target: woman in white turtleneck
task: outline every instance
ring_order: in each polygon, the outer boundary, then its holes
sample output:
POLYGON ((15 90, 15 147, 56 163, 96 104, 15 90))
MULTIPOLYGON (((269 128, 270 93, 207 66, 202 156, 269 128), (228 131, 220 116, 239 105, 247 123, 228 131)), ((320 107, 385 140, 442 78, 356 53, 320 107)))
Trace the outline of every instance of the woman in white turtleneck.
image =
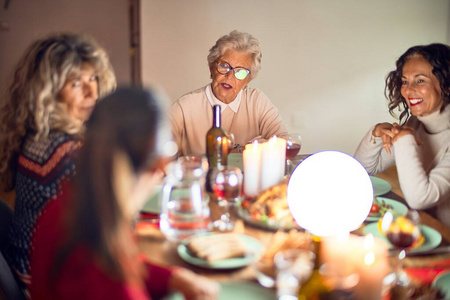
POLYGON ((396 62, 397 69, 390 72, 386 80, 386 96, 389 101, 389 108, 391 115, 396 108, 404 109, 400 115, 400 124, 381 123, 372 127, 362 140, 355 153, 355 158, 360 161, 371 175, 381 172, 396 163, 400 185, 406 201, 412 209, 426 209, 441 221, 450 227, 450 77, 450 47, 442 44, 430 44, 430 45, 410 47, 396 62))

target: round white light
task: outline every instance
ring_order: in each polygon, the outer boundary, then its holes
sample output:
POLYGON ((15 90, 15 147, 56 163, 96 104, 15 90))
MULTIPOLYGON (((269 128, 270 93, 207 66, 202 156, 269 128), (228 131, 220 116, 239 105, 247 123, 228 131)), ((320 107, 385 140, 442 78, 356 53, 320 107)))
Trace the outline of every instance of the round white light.
POLYGON ((307 157, 294 171, 288 184, 287 197, 289 208, 296 222, 303 228, 318 236, 335 236, 344 232, 349 232, 358 228, 363 222, 369 213, 373 200, 373 188, 370 177, 362 165, 352 157, 344 153, 336 151, 323 151, 307 157))

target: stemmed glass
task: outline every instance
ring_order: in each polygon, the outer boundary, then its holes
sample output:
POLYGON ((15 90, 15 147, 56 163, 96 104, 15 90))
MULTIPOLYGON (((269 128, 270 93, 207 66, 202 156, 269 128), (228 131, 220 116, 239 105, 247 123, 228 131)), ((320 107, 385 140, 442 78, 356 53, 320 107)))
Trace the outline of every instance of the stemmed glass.
POLYGON ((409 278, 403 270, 403 260, 406 255, 406 249, 410 248, 421 238, 420 223, 420 217, 417 211, 413 210, 409 210, 404 216, 400 215, 394 215, 391 210, 386 212, 381 222, 381 230, 385 233, 387 238, 397 251, 398 262, 395 273, 395 284, 402 286, 407 286, 410 282, 409 278))
POLYGON ((214 228, 220 231, 228 231, 234 229, 234 223, 231 219, 230 212, 230 208, 238 203, 241 197, 242 183, 243 176, 241 171, 239 168, 230 166, 226 166, 214 169, 210 178, 210 183, 213 192, 217 199, 218 204, 221 209, 221 214, 219 218, 212 223, 214 228))
POLYGON ((291 174, 296 166, 293 161, 293 160, 299 152, 302 144, 301 137, 298 133, 291 132, 291 133, 282 134, 278 137, 285 139, 286 141, 286 174, 291 174))

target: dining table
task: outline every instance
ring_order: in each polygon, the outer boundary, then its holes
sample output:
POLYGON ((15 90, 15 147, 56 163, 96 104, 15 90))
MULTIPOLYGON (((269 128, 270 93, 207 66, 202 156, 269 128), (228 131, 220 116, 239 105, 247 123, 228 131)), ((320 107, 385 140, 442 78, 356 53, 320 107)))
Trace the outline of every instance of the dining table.
MULTIPOLYGON (((158 214, 141 213, 141 218, 137 225, 137 232, 139 248, 151 262, 167 266, 179 266, 190 269, 196 273, 221 282, 246 282, 257 283, 255 268, 254 264, 236 268, 224 269, 207 268, 189 263, 180 257, 177 251, 178 243, 169 241, 159 229, 158 222, 158 214)), ((424 253, 420 255, 408 256, 404 259, 404 267, 417 273, 411 272, 416 277, 418 284, 430 284, 432 279, 441 271, 450 268, 450 252, 447 251, 443 253, 433 254, 424 253)), ((255 238, 265 247, 269 246, 276 231, 267 229, 260 226, 256 226, 241 219, 237 218, 235 227, 233 231, 242 234, 255 238)), ((391 189, 381 196, 398 201, 407 205, 400 188, 396 168, 394 166, 375 176, 384 180, 390 184, 391 189)), ((419 211, 421 224, 431 227, 441 235, 442 239, 438 247, 450 246, 450 228, 425 211, 419 211)), ((211 214, 218 213, 214 195, 210 194, 211 199, 210 204, 211 210, 211 214)), ((353 233, 359 235, 363 235, 364 229, 369 223, 364 222, 361 227, 353 233)), ((272 288, 270 293, 274 293, 274 288, 272 288)))

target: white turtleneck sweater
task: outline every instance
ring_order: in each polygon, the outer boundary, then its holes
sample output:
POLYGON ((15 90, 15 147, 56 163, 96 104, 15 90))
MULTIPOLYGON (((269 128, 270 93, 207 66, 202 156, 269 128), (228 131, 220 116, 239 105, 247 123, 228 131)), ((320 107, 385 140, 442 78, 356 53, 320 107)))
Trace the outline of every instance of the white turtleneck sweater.
POLYGON ((383 171, 392 165, 396 164, 401 189, 409 206, 414 209, 425 209, 434 208, 436 217, 450 228, 450 105, 447 105, 442 113, 438 111, 423 117, 412 117, 408 120, 407 125, 413 127, 422 144, 418 146, 412 134, 406 135, 398 139, 391 148, 391 156, 382 147, 382 138, 372 136, 374 125, 364 137, 358 147, 354 156, 366 169, 372 175, 383 171))

